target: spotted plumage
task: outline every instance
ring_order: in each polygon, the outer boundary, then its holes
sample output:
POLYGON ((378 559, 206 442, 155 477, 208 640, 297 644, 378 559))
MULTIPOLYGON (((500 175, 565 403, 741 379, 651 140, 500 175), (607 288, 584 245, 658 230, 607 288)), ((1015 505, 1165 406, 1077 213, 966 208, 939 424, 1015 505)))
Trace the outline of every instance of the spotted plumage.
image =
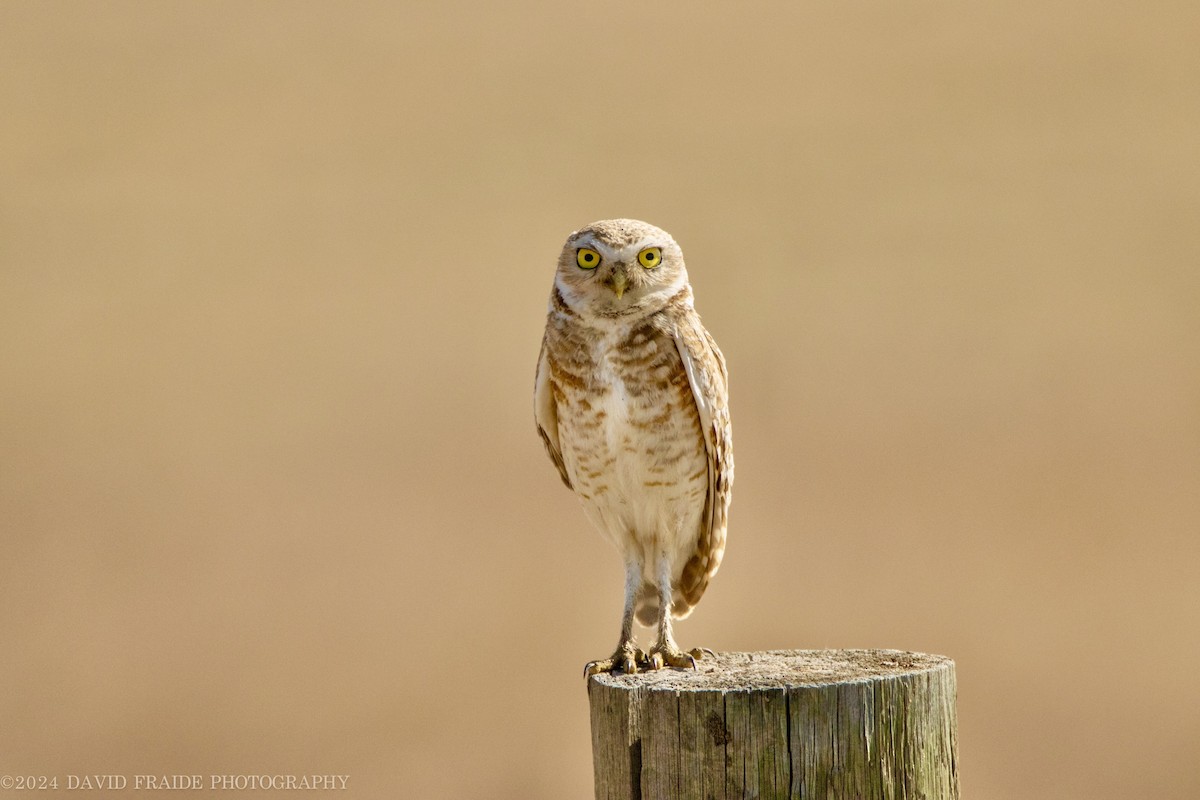
POLYGON ((733 471, 726 368, 723 356, 698 318, 680 247, 665 231, 636 220, 608 220, 592 224, 570 235, 559 258, 535 384, 535 413, 538 431, 564 483, 577 494, 590 521, 620 551, 626 566, 625 606, 619 644, 611 659, 589 663, 588 672, 689 665, 700 652, 682 653, 673 640, 671 620, 688 616, 719 567, 724 550, 733 471), (635 617, 644 625, 658 627, 658 639, 647 655, 634 646, 632 624, 635 617))

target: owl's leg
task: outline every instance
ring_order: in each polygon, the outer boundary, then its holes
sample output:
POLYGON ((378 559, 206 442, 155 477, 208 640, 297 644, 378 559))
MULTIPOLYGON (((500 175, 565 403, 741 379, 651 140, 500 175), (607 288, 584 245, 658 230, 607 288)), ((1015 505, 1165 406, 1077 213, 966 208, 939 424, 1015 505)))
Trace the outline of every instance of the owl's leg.
POLYGON ((696 660, 702 657, 705 651, 700 649, 695 649, 687 653, 681 652, 673 636, 671 610, 673 598, 670 561, 663 553, 659 558, 658 569, 659 610, 658 629, 658 639, 649 652, 649 669, 660 669, 666 666, 696 669, 696 660))
POLYGON ((585 667, 585 677, 604 672, 611 672, 619 670, 627 674, 638 673, 638 664, 646 662, 646 654, 635 646, 633 639, 633 624, 637 597, 641 582, 641 567, 632 557, 626 564, 625 599, 620 638, 618 645, 612 656, 605 660, 589 662, 585 667))

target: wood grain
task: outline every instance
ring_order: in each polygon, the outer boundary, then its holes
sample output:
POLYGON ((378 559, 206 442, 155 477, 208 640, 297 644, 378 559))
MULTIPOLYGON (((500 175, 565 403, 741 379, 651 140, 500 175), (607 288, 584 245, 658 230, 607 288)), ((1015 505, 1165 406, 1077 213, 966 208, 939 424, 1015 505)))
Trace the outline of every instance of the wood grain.
POLYGON ((597 675, 588 680, 596 800, 710 800, 808 798, 958 800, 954 663, 943 656, 888 650, 825 650, 719 654, 701 661, 697 670, 668 670, 630 675, 597 675))

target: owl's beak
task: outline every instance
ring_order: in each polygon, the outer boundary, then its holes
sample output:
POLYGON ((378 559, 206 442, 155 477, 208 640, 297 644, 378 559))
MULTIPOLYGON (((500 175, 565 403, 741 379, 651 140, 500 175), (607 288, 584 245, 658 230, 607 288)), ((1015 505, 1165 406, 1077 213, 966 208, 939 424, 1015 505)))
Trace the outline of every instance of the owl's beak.
POLYGON ((620 299, 628 285, 628 279, 626 273, 622 270, 618 270, 613 273, 612 280, 613 289, 618 299, 620 299))

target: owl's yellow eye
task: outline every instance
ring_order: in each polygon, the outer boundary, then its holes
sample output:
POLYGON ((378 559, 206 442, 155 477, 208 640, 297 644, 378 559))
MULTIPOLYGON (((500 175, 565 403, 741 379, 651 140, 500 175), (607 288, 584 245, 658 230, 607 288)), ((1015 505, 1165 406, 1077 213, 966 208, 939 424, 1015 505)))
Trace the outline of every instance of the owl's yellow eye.
POLYGON ((598 252, 590 248, 582 247, 577 252, 577 263, 580 268, 587 270, 594 269, 599 265, 601 260, 598 252))
POLYGON ((638 255, 638 261, 645 269, 652 269, 659 265, 662 259, 661 249, 657 247, 652 247, 641 251, 638 255))

